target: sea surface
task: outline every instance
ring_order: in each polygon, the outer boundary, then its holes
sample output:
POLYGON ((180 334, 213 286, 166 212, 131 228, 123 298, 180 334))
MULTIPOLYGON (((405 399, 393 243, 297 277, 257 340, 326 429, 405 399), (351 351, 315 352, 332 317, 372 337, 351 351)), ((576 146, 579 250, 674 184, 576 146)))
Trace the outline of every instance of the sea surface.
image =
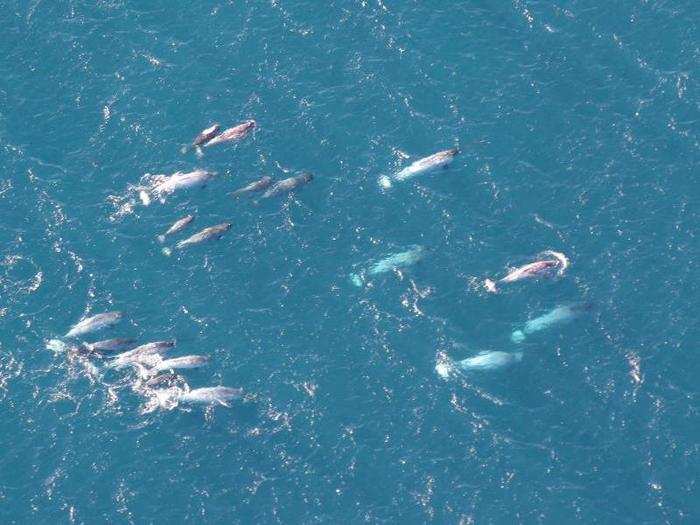
POLYGON ((700 167, 700 11, 697 0, 549 1, 364 0, 104 1, 4 1, 0 13, 0 523, 440 523, 487 524, 700 523, 699 285, 700 167), (209 367, 183 372, 192 387, 223 385, 243 388, 247 396, 230 407, 190 406, 144 411, 144 398, 131 389, 133 375, 46 346, 83 317, 114 309, 125 313, 122 323, 84 338, 176 339, 177 353, 209 355, 209 367), (168 174, 199 168, 219 173, 208 185, 142 205, 136 187, 145 174, 168 174), (563 276, 515 283, 491 295, 482 282, 535 259, 546 250, 562 251, 572 263, 563 276), (265 174, 279 180, 306 171, 316 178, 298 191, 269 200, 230 197, 229 192, 265 174), (376 181, 431 153, 454 147, 462 151, 450 167, 382 189, 376 181), (194 151, 185 147, 213 121, 227 128, 252 117, 258 128, 241 142, 194 151), (436 364, 462 360, 488 350, 523 353, 522 361, 490 370, 439 375, 436 364), (513 343, 510 332, 558 305, 589 305, 586 313, 513 343), (419 245, 422 261, 354 283, 349 278, 387 256, 419 245), (165 255, 162 249, 206 226, 223 222, 233 226, 220 240, 165 255), (155 237, 188 212, 197 215, 191 228, 160 245, 155 237))

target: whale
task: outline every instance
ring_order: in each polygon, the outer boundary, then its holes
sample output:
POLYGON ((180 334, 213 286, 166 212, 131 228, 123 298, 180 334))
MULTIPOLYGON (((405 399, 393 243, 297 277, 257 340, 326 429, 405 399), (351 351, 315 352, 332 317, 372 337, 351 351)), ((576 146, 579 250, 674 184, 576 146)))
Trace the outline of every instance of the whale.
POLYGON ((313 174, 306 172, 296 176, 287 178, 275 183, 264 192, 261 198, 265 199, 277 196, 295 189, 308 183, 313 180, 313 174))
POLYGON ((195 217, 190 214, 178 220, 170 226, 168 230, 163 234, 158 236, 158 239, 161 243, 165 241, 166 237, 178 233, 188 226, 191 222, 192 223, 195 217))
POLYGON ((175 341, 157 341, 141 345, 133 349, 116 355, 107 365, 112 368, 121 368, 128 365, 146 360, 150 357, 156 354, 161 356, 175 346, 175 341))
POLYGON ((541 254, 552 258, 538 260, 527 264, 509 271, 507 275, 496 281, 489 279, 484 279, 484 286, 489 293, 498 293, 498 284, 506 284, 515 282, 526 279, 532 279, 548 275, 551 271, 556 270, 559 276, 563 275, 569 265, 569 261, 563 253, 547 250, 541 254))
POLYGON ((194 389, 184 392, 179 395, 179 401, 192 404, 208 404, 206 405, 218 404, 223 406, 230 407, 229 401, 239 399, 243 396, 243 390, 239 388, 233 388, 221 386, 215 387, 207 387, 194 389))
POLYGON ((435 367, 436 373, 444 379, 448 379, 451 376, 461 373, 475 372, 499 369, 522 361, 523 356, 523 352, 519 351, 514 352, 494 351, 481 351, 471 357, 461 360, 454 360, 447 355, 441 352, 438 357, 435 367))
POLYGON ((196 136, 192 143, 192 147, 200 146, 208 142, 212 139, 218 134, 220 130, 220 126, 218 123, 214 123, 213 125, 205 129, 196 136))
POLYGON ((272 182, 272 178, 269 176, 263 176, 262 178, 252 182, 249 184, 231 193, 231 195, 236 197, 246 193, 249 193, 257 191, 261 191, 269 187, 272 182))
POLYGON ((66 333, 64 337, 69 338, 75 338, 113 325, 117 323, 122 319, 123 315, 121 312, 115 311, 97 314, 84 319, 76 324, 66 333))
POLYGON ((220 224, 205 228, 199 232, 196 233, 188 238, 181 241, 176 244, 176 248, 181 249, 185 248, 185 247, 197 244, 210 240, 218 239, 231 228, 231 223, 222 223, 220 224))
POLYGON ((581 303, 583 304, 567 305, 558 306, 544 314, 526 322, 522 328, 514 330, 511 335, 511 341, 517 344, 521 343, 525 340, 527 336, 549 328, 555 325, 565 323, 574 319, 584 312, 589 310, 593 307, 588 303, 581 303))
POLYGON ((225 142, 232 142, 240 140, 247 136, 249 132, 253 130, 256 126, 255 120, 249 120, 225 130, 205 143, 204 142, 204 147, 208 147, 225 142))
POLYGON ((90 343, 82 343, 81 347, 79 347, 79 351, 91 356, 103 357, 104 355, 123 351, 134 347, 135 341, 134 339, 126 338, 114 338, 90 343))
POLYGON ((390 189, 394 182, 401 182, 432 171, 440 167, 447 168, 459 151, 458 147, 446 150, 441 151, 427 157, 419 159, 393 175, 384 175, 380 177, 378 181, 380 186, 384 189, 390 189))
POLYGON ((207 182, 215 176, 215 173, 200 169, 185 173, 179 171, 169 176, 163 175, 157 175, 152 177, 153 184, 151 188, 152 193, 159 197, 163 197, 174 192, 179 190, 205 186, 207 182))
POLYGON ((504 367, 521 361, 523 357, 523 352, 482 351, 474 356, 455 362, 455 365, 465 371, 474 370, 480 371, 483 370, 491 370, 504 367))
POLYGON ((202 367, 208 364, 210 358, 200 355, 190 355, 167 359, 163 359, 159 354, 153 354, 133 363, 139 371, 141 377, 151 377, 163 371, 170 371, 180 369, 190 369, 202 367))
POLYGON ((373 264, 364 272, 350 274, 350 280, 352 284, 358 287, 362 286, 368 276, 373 276, 410 266, 416 263, 422 259, 424 255, 424 248, 419 245, 414 245, 407 250, 389 255, 385 257, 373 264))

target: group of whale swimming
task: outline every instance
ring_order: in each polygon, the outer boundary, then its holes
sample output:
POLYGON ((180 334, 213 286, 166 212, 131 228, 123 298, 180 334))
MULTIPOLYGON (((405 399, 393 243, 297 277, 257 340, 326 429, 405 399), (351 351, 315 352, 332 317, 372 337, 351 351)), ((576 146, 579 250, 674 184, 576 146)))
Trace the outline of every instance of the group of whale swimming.
MULTIPOLYGON (((157 341, 139 345, 132 339, 116 338, 93 342, 73 342, 78 338, 118 323, 124 317, 121 312, 112 311, 97 314, 83 319, 73 326, 63 338, 72 342, 53 339, 47 343, 47 348, 65 353, 72 358, 80 359, 84 366, 94 373, 98 373, 94 362, 103 362, 105 369, 116 369, 131 368, 136 375, 131 388, 147 399, 144 408, 144 413, 160 408, 171 409, 182 403, 230 406, 229 401, 243 397, 243 389, 220 386, 191 389, 183 376, 176 374, 175 370, 198 368, 208 364, 208 357, 200 355, 189 355, 167 359, 165 355, 175 347, 175 341, 157 341)), ((143 205, 149 205, 154 197, 163 203, 167 196, 177 191, 203 186, 217 174, 201 169, 197 169, 188 173, 178 172, 168 175, 144 175, 136 189, 143 205)), ((293 190, 311 181, 313 177, 309 172, 273 182, 272 177, 264 176, 231 193, 235 197, 262 191, 261 199, 274 197, 293 190)), ((201 157, 201 148, 244 139, 256 126, 255 120, 249 120, 221 132, 220 124, 214 124, 198 134, 191 145, 201 157)), ((175 248, 179 250, 211 240, 218 239, 231 228, 231 223, 221 223, 207 227, 175 244, 175 248)), ((189 214, 174 222, 163 234, 156 237, 162 243, 187 228, 195 219, 194 215, 189 214)), ((171 255, 171 248, 163 248, 163 254, 171 255)))
MULTIPOLYGON (((169 195, 179 190, 205 186, 216 174, 202 169, 197 169, 188 173, 178 172, 168 175, 145 175, 137 188, 141 202, 145 205, 149 205, 154 197, 162 201, 169 195)), ((271 198, 291 191, 313 180, 313 175, 307 172, 274 182, 270 176, 264 176, 231 193, 235 197, 256 192, 262 192, 261 199, 271 198)), ((198 134, 192 142, 192 147, 201 154, 201 148, 223 143, 240 141, 256 128, 256 120, 249 120, 221 132, 218 122, 207 128, 198 134)), ((179 250, 192 245, 219 238, 230 229, 231 223, 221 223, 207 227, 187 238, 176 243, 175 248, 179 250)), ((166 238, 182 231, 194 221, 195 216, 190 214, 175 221, 168 230, 157 238, 164 243, 166 238)), ((169 256, 172 252, 171 248, 164 248, 163 253, 169 256)))
MULTIPOLYGON (((487 292, 495 293, 499 290, 498 286, 523 280, 557 275, 562 276, 569 265, 569 261, 562 253, 549 250, 541 254, 549 258, 540 259, 509 271, 504 277, 496 281, 489 279, 485 279, 483 284, 487 292)), ((435 369, 438 374, 445 378, 458 371, 468 371, 491 370, 522 361, 523 351, 508 352, 504 351, 483 351, 473 356, 456 362, 444 354, 439 355, 435 369)), ((522 328, 513 331, 510 338, 513 343, 518 344, 523 343, 527 336, 573 319, 583 312, 590 310, 591 306, 587 302, 567 305, 561 305, 542 315, 526 322, 522 328)))
MULTIPOLYGON (((201 367, 208 363, 207 357, 198 354, 166 359, 164 355, 175 346, 175 341, 158 341, 135 346, 134 340, 117 338, 89 343, 67 344, 59 340, 50 341, 48 347, 68 351, 70 355, 102 360, 107 368, 116 369, 131 367, 136 373, 133 390, 147 398, 146 410, 175 407, 180 403, 196 403, 228 405, 228 401, 242 397, 242 389, 219 386, 191 389, 183 377, 173 372, 177 370, 201 367)), ((178 172, 168 175, 144 175, 137 189, 142 204, 149 205, 154 197, 163 202, 168 195, 180 190, 205 186, 216 174, 199 168, 188 173, 178 172)), ((537 260, 511 270, 499 280, 485 279, 483 285, 487 292, 496 293, 505 285, 519 281, 564 274, 570 263, 563 253, 547 250, 537 260)), ((523 352, 486 351, 460 361, 455 361, 443 355, 437 359, 436 372, 445 378, 457 371, 494 369, 522 360, 523 352)), ((401 270, 423 259, 424 247, 416 245, 404 251, 391 254, 365 268, 350 273, 350 282, 357 287, 365 286, 369 278, 384 273, 401 270)), ((459 151, 456 147, 417 160, 394 174, 381 176, 377 182, 383 190, 389 190, 395 184, 441 168, 447 168, 459 151)), ((529 335, 574 318, 587 307, 583 305, 565 305, 556 308, 546 314, 531 320, 511 334, 511 342, 521 344, 529 335)), ((233 192, 234 197, 261 191, 263 200, 289 192, 313 180, 313 176, 307 172, 272 183, 272 177, 264 176, 233 192)), ((255 120, 249 120, 223 131, 217 123, 200 132, 190 145, 202 156, 201 149, 222 143, 240 141, 256 128, 255 120)), ((123 318, 120 312, 106 312, 86 318, 77 323, 64 337, 70 340, 115 324, 123 318)), ((231 228, 231 223, 221 223, 207 227, 175 244, 178 250, 213 239, 218 239, 231 228)), ((187 228, 196 218, 189 214, 174 222, 158 239, 162 243, 187 228)), ((163 254, 170 255, 172 250, 164 247, 163 254)))
MULTIPOLYGON (((502 286, 522 280, 540 278, 555 275, 562 276, 570 264, 564 253, 547 250, 537 260, 511 270, 503 277, 497 280, 485 279, 483 285, 488 293, 497 293, 502 286)), ((456 362, 444 354, 437 359, 436 372, 443 377, 447 377, 456 371, 487 370, 498 368, 522 360, 523 355, 521 351, 510 352, 498 351, 482 351, 476 355, 456 362)), ((447 168, 459 151, 456 147, 448 150, 442 151, 416 161, 393 175, 384 175, 379 178, 379 186, 385 190, 391 189, 394 183, 404 181, 439 168, 447 168)), ((414 246, 405 251, 388 255, 365 270, 349 274, 352 285, 360 287, 364 285, 368 277, 390 271, 398 271, 417 262, 422 258, 424 250, 421 246, 414 246)), ((516 344, 522 343, 527 336, 559 323, 563 323, 574 318, 580 313, 590 308, 588 304, 560 305, 551 311, 526 323, 522 329, 515 330, 511 335, 511 341, 516 344)))
POLYGON ((82 341, 74 342, 79 338, 108 327, 114 326, 123 319, 123 314, 115 310, 94 315, 83 319, 73 326, 64 336, 70 343, 55 339, 49 341, 47 347, 54 350, 66 352, 72 357, 102 361, 105 368, 118 370, 130 366, 136 374, 136 379, 132 385, 134 391, 148 399, 144 406, 144 412, 149 412, 159 407, 171 409, 180 403, 230 406, 229 401, 243 397, 243 389, 218 386, 191 389, 184 377, 174 372, 178 370, 198 368, 208 364, 208 357, 200 355, 189 355, 172 358, 165 357, 176 345, 175 341, 155 341, 139 345, 131 338, 115 338, 91 342, 82 341))

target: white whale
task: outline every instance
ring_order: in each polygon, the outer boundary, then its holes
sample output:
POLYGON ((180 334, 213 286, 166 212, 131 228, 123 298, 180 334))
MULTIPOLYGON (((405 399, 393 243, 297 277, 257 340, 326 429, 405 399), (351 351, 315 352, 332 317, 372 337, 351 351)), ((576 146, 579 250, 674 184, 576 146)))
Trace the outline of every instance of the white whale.
POLYGON ((523 360, 523 352, 486 351, 482 351, 473 356, 459 361, 455 361, 443 354, 438 360, 435 367, 436 372, 445 379, 457 372, 480 371, 493 370, 505 367, 523 360))
POLYGON ((559 306, 548 312, 536 318, 530 320, 526 322, 522 329, 518 329, 512 332, 511 339, 514 343, 522 343, 528 335, 544 330, 557 324, 565 323, 575 318, 583 312, 591 308, 589 304, 583 304, 581 305, 567 305, 559 306))
POLYGON ((405 251, 392 254, 371 265, 366 271, 358 273, 350 273, 350 279, 351 283, 356 286, 361 287, 365 281, 367 276, 373 276, 410 266, 416 263, 422 259, 424 255, 424 247, 416 245, 405 251))

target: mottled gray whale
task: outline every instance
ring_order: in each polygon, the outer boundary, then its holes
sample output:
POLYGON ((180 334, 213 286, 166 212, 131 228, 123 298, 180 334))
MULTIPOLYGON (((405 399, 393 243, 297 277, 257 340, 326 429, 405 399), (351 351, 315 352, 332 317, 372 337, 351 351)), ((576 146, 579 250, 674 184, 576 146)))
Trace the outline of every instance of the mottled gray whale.
POLYGON ((194 221, 195 216, 190 214, 178 220, 170 226, 168 230, 163 234, 158 236, 158 239, 161 243, 165 241, 166 237, 178 233, 188 226, 190 223, 194 221))
POLYGON ((268 176, 263 176, 261 179, 254 181, 247 185, 233 192, 232 191, 232 196, 238 196, 243 194, 257 191, 261 191, 269 187, 272 182, 272 178, 268 176))
POLYGON ((205 129, 197 135, 197 137, 192 141, 192 146, 200 146, 208 142, 214 138, 218 134, 220 130, 220 126, 218 123, 214 123, 213 125, 205 129))
POLYGON ((313 180, 313 175, 310 173, 303 173, 303 174, 285 179, 282 180, 275 183, 268 189, 265 192, 262 196, 263 199, 277 196, 284 193, 288 192, 308 183, 313 180))
POLYGON ((106 327, 114 325, 122 319, 123 315, 121 312, 114 311, 112 312, 100 313, 82 320, 72 327, 70 331, 64 335, 67 338, 73 338, 102 329, 106 327))
POLYGON ((216 225, 204 229, 188 238, 177 243, 176 248, 181 249, 191 245, 198 244, 206 241, 220 238, 220 237, 231 228, 231 223, 224 223, 216 225))
POLYGON ((204 144, 205 147, 209 147, 220 143, 237 141, 242 139, 257 126, 255 120, 249 120, 236 126, 225 130, 218 135, 212 138, 204 144))
POLYGON ((563 253, 549 250, 542 253, 542 255, 548 255, 554 259, 544 259, 535 261, 514 269, 509 272, 506 276, 497 281, 490 279, 484 279, 484 286, 488 292, 495 293, 498 291, 497 285, 511 283, 522 280, 535 278, 543 276, 556 269, 558 275, 563 275, 566 269, 569 265, 569 261, 563 253))

